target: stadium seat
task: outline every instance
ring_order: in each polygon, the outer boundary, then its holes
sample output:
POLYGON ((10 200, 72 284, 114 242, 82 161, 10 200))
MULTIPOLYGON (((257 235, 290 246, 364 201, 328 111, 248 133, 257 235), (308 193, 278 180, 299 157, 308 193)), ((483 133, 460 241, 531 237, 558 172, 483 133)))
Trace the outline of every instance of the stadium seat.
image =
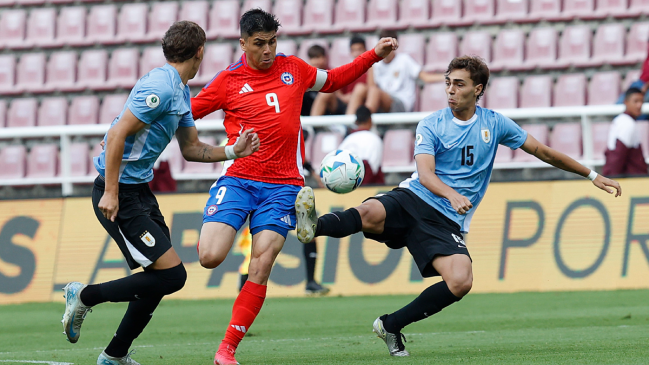
POLYGON ((277 47, 276 51, 277 53, 281 53, 287 55, 296 55, 297 53, 297 46, 294 40, 290 39, 282 39, 284 40, 279 40, 277 43, 277 47))
POLYGON ((63 7, 61 8, 57 23, 57 28, 56 39, 58 43, 73 46, 78 46, 87 44, 88 42, 85 37, 86 27, 86 8, 82 6, 73 6, 71 7, 63 7))
POLYGON ((431 1, 425 0, 401 0, 399 11, 399 19, 396 24, 384 26, 388 29, 394 28, 397 29, 404 29, 412 26, 418 28, 427 27, 431 27, 431 1))
POLYGON ((46 57, 44 53, 26 53, 21 56, 17 69, 16 89, 23 92, 43 92, 45 77, 45 67, 46 57))
POLYGON ((468 24, 492 24, 496 22, 495 13, 495 0, 463 0, 464 10, 464 16, 462 19, 463 23, 468 24))
POLYGON ((128 98, 128 94, 111 94, 104 96, 102 101, 100 110, 98 124, 111 124, 114 120, 122 111, 128 98))
POLYGON ((73 0, 46 0, 47 3, 56 4, 67 4, 72 3, 75 1, 73 0))
POLYGON ((342 135, 334 132, 321 132, 316 134, 312 154, 312 161, 311 159, 312 166, 319 166, 323 159, 328 153, 337 149, 343 139, 342 135))
POLYGON ((7 7, 9 7, 15 4, 16 2, 16 0, 0 0, 0 6, 7 7))
POLYGON ((92 95, 88 96, 81 96, 73 98, 68 113, 68 125, 97 124, 99 101, 97 96, 92 95))
POLYGON ((88 143, 84 142, 79 142, 77 143, 71 143, 69 147, 70 157, 70 176, 84 176, 88 175, 89 169, 89 147, 88 143))
POLYGON ((305 32, 322 32, 320 31, 331 29, 333 22, 333 12, 334 0, 307 0, 304 10, 303 23, 302 27, 305 32))
POLYGON ((555 124, 549 139, 549 146, 554 149, 565 154, 574 159, 578 160, 582 158, 582 135, 581 124, 578 122, 564 122, 555 124))
POLYGON ((432 16, 430 22, 430 26, 435 27, 442 25, 447 25, 452 26, 465 24, 462 20, 462 1, 458 0, 433 0, 432 7, 432 16))
POLYGON ((430 83, 425 85, 420 95, 420 103, 419 108, 421 112, 428 111, 436 111, 448 107, 447 97, 445 91, 446 87, 445 83, 430 83))
POLYGON ((528 1, 524 0, 497 0, 495 21, 499 23, 504 23, 512 21, 519 22, 526 22, 528 13, 528 1))
POLYGON ((59 41, 55 37, 56 8, 35 8, 30 13, 27 22, 27 36, 25 42, 25 46, 30 47, 57 47, 61 45, 59 41))
POLYGON ((328 55, 329 53, 329 47, 328 43, 326 39, 314 38, 309 38, 302 41, 299 48, 297 56, 308 63, 309 62, 308 55, 308 50, 311 46, 315 45, 319 45, 323 47, 328 55))
POLYGON ((115 5, 110 4, 108 5, 100 5, 92 6, 86 19, 87 20, 86 33, 87 31, 86 40, 89 44, 97 43, 112 43, 116 41, 115 33, 116 27, 116 15, 117 11, 115 5))
POLYGON ((637 22, 632 24, 627 37, 625 59, 628 64, 632 64, 643 61, 647 56, 647 45, 649 42, 649 22, 637 22))
POLYGON ((186 161, 182 155, 177 139, 174 136, 162 154, 167 156, 167 160, 170 166, 171 171, 173 176, 174 175, 182 172, 184 162, 186 161))
POLYGON ((641 70, 631 70, 626 73, 622 86, 622 92, 625 92, 629 87, 632 83, 638 80, 641 74, 641 70))
POLYGON ((87 50, 82 53, 80 58, 78 70, 77 83, 81 88, 99 89, 104 88, 106 83, 107 61, 108 55, 105 50, 87 50))
POLYGON ((117 39, 120 43, 141 41, 146 39, 148 7, 147 3, 128 3, 123 5, 118 16, 117 35, 117 39))
POLYGON ((198 76, 188 82, 190 86, 201 86, 206 84, 216 76, 221 71, 227 68, 232 63, 233 51, 231 45, 227 43, 214 43, 206 45, 203 62, 201 64, 198 76))
POLYGON ((216 39, 217 37, 228 38, 240 38, 239 25, 240 9, 238 0, 224 0, 222 1, 214 1, 209 14, 209 27, 206 33, 207 39, 216 39))
POLYGON ((564 0, 563 6, 562 17, 565 20, 571 20, 576 18, 581 19, 593 19, 596 14, 594 11, 594 0, 564 0))
POLYGON ((243 4, 241 13, 243 14, 245 12, 251 9, 254 9, 259 8, 267 12, 271 12, 272 11, 272 7, 271 0, 245 0, 243 4))
POLYGON ((40 126, 50 126, 65 125, 67 117, 68 103, 66 97, 51 97, 49 98, 44 98, 41 102, 38 112, 37 125, 40 126))
POLYGON ((37 105, 37 100, 33 98, 22 98, 18 99, 13 99, 9 108, 7 116, 7 127, 33 127, 36 125, 37 105))
POLYGON ((592 148, 593 155, 593 159, 597 160, 601 160, 605 159, 604 155, 607 148, 608 136, 611 124, 611 122, 598 122, 596 123, 591 123, 591 132, 593 145, 592 148))
POLYGON ((615 71, 608 72, 598 72, 593 75, 589 84, 588 91, 588 105, 604 105, 615 104, 620 94, 621 77, 619 73, 615 71))
POLYGON ((649 0, 630 0, 629 11, 629 12, 638 14, 649 15, 649 0))
POLYGON ((460 44, 460 55, 473 55, 478 56, 484 59, 489 66, 491 62, 491 44, 492 40, 489 32, 483 31, 470 31, 465 33, 460 44))
POLYGON ((164 1, 160 2, 156 2, 152 3, 151 10, 148 17, 148 29, 146 37, 147 41, 158 41, 163 38, 165 33, 173 23, 177 21, 178 13, 178 3, 174 1, 164 1))
POLYGON ((593 55, 591 58, 591 63, 595 66, 600 66, 604 64, 618 65, 625 64, 626 60, 624 58, 624 44, 626 31, 623 25, 618 23, 602 24, 598 28, 595 35, 593 49, 593 55))
POLYGON ((307 34, 310 32, 302 28, 303 0, 276 0, 273 8, 273 12, 278 18, 282 25, 277 33, 292 35, 298 35, 307 34))
POLYGON ((37 144, 32 147, 27 159, 27 169, 26 178, 52 178, 56 176, 58 164, 58 146, 55 144, 37 144))
POLYGON ((514 76, 510 77, 497 77, 490 80, 488 89, 485 94, 488 94, 488 100, 486 104, 487 108, 494 109, 514 109, 518 107, 519 81, 517 77, 514 76))
POLYGON ((638 121, 636 125, 637 130, 639 137, 640 135, 640 140, 643 152, 645 159, 649 158, 649 121, 638 121))
POLYGON ((393 29, 401 27, 397 23, 398 0, 370 0, 368 4, 367 13, 367 18, 366 25, 372 29, 393 29))
POLYGON ((26 164, 26 147, 23 145, 11 145, 5 147, 0 150, 0 180, 17 179, 23 178, 25 176, 26 164))
POLYGON ((108 87, 119 88, 130 88, 134 86, 138 79, 138 70, 139 52, 137 48, 121 48, 113 51, 110 61, 108 71, 108 87))
POLYGON ((162 67, 166 64, 166 60, 163 52, 160 46, 154 46, 150 47, 144 48, 139 64, 139 78, 141 78, 152 70, 156 68, 162 67))
POLYGON ((15 94, 20 93, 15 87, 16 60, 14 54, 5 54, 0 56, 0 94, 7 95, 15 94))
POLYGON ((6 120, 7 104, 6 100, 0 100, 0 128, 4 128, 6 123, 6 120))
POLYGON ((413 151, 415 142, 413 132, 408 129, 394 129, 386 131, 383 141, 383 154, 381 166, 382 168, 389 167, 409 166, 414 164, 413 157, 413 151))
POLYGON ((632 17, 636 17, 640 15, 640 12, 634 12, 628 9, 628 0, 597 0, 595 13, 598 18, 605 18, 608 16, 612 16, 618 18, 632 17))
POLYGON ((200 0, 198 1, 185 1, 181 2, 181 7, 178 21, 179 20, 185 20, 192 21, 198 24, 202 29, 207 30, 208 28, 208 23, 209 5, 208 1, 200 0))
POLYGON ((507 163, 512 161, 513 156, 513 152, 510 148, 503 145, 499 145, 497 149, 496 155, 494 161, 496 163, 507 163))
MULTIPOLYGON (((221 162, 213 163, 206 163, 190 161, 185 161, 183 170, 183 173, 195 174, 199 174, 210 173, 214 172, 215 166, 221 162)), ((198 138, 202 142, 213 146, 216 145, 216 138, 209 136, 202 137, 202 136, 198 138)))
POLYGON ((581 106, 586 105, 586 76, 583 74, 564 74, 559 76, 555 85, 553 96, 553 106, 557 107, 566 106, 581 106))
POLYGON ((527 17, 528 21, 533 23, 538 22, 541 20, 554 21, 561 19, 561 0, 531 0, 530 3, 530 11, 527 17))
POLYGON ((399 44, 399 52, 409 54, 418 64, 423 66, 425 63, 425 36, 421 33, 410 33, 399 36, 398 40, 399 44))
MULTIPOLYGON (((525 124, 520 126, 542 144, 548 145, 548 136, 549 132, 547 124, 538 123, 540 124, 525 124)), ((527 153, 520 148, 513 151, 513 162, 535 162, 539 160, 536 157, 527 153)))
POLYGON ((441 72, 446 70, 450 61, 458 55, 458 40, 455 32, 436 32, 431 34, 429 42, 426 48, 426 59, 425 70, 435 72, 441 72))
POLYGON ((494 43, 493 52, 493 60, 489 67, 492 71, 509 70, 530 70, 529 64, 524 63, 524 51, 525 35, 521 29, 507 29, 499 32, 494 43))
POLYGON ((552 84, 552 80, 551 76, 545 75, 541 75, 539 76, 530 76, 526 77, 521 88, 520 99, 520 108, 543 107, 551 107, 552 84))
POLYGON ((338 0, 335 6, 334 21, 333 27, 327 30, 320 30, 321 33, 335 33, 342 32, 346 30, 357 31, 367 31, 372 30, 371 26, 367 25, 365 21, 366 3, 365 1, 351 0, 338 0))
POLYGON ((77 66, 77 53, 73 51, 62 51, 60 52, 53 52, 50 56, 46 72, 46 80, 44 89, 49 92, 56 90, 66 92, 77 91, 81 89, 76 82, 77 66))
POLYGON ((0 48, 22 48, 26 46, 24 41, 26 24, 26 11, 22 9, 11 9, 3 11, 0 17, 0 48))
POLYGON ((88 160, 89 164, 88 171, 88 175, 96 177, 98 173, 94 165, 94 157, 97 157, 102 153, 103 149, 100 144, 101 143, 96 143, 96 144, 89 146, 92 148, 90 154, 89 152, 88 160))
POLYGON ((330 68, 335 68, 345 64, 349 63, 353 60, 350 51, 350 38, 344 37, 346 38, 336 38, 332 43, 328 59, 330 68))
POLYGON ((557 40, 558 38, 556 29, 551 27, 543 28, 535 28, 531 31, 527 42, 525 63, 528 67, 533 68, 540 67, 538 68, 547 69, 561 67, 564 65, 557 65, 557 40))
POLYGON ((573 25, 565 28, 560 41, 559 54, 559 59, 558 63, 562 65, 572 65, 578 67, 586 67, 591 65, 591 42, 592 34, 589 26, 585 25, 573 25))

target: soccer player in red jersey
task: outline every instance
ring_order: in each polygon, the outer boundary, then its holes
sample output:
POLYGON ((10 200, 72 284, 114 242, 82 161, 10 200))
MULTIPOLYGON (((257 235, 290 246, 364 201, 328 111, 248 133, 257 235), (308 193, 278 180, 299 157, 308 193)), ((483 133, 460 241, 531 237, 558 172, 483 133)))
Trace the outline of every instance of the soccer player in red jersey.
POLYGON ((382 38, 374 49, 366 52, 349 64, 328 71, 316 69, 297 57, 276 54, 277 37, 276 33, 280 25, 275 16, 259 9, 254 9, 243 14, 240 20, 241 37, 240 44, 244 52, 241 59, 216 75, 191 102, 193 116, 198 120, 219 109, 223 109, 226 115, 224 123, 230 144, 234 144, 242 130, 253 128, 263 142, 258 153, 225 165, 221 178, 212 186, 206 206, 198 250, 201 265, 207 268, 215 268, 223 261, 231 248, 237 231, 248 217, 253 238, 249 277, 234 304, 232 317, 225 336, 215 356, 215 364, 237 364, 234 355, 237 347, 262 307, 266 294, 266 286, 274 261, 282 248, 288 231, 295 228, 295 199, 304 182, 303 172, 304 144, 301 132, 300 114, 303 95, 308 90, 333 92, 349 84, 366 72, 374 63, 380 61, 399 46, 394 38, 382 38))

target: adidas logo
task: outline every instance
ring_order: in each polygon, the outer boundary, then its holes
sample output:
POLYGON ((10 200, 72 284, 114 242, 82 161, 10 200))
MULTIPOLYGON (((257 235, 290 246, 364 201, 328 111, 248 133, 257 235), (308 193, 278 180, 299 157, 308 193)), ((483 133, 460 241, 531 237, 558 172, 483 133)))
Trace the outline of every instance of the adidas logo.
POLYGON ((248 92, 252 92, 253 90, 246 82, 239 93, 240 94, 246 93, 248 92))
POLYGON ((245 334, 246 332, 246 327, 244 326, 232 325, 230 326, 241 332, 245 334))
POLYGON ((290 226, 291 226, 291 222, 290 215, 287 215, 279 219, 283 222, 290 226))

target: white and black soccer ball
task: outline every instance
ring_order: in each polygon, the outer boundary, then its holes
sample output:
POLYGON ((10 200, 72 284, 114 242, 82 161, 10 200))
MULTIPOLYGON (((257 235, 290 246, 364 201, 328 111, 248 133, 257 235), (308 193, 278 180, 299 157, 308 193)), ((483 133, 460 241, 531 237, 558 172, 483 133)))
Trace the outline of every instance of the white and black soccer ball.
POLYGON ((337 150, 331 152, 324 157, 320 166, 320 177, 323 183, 330 191, 341 194, 349 193, 362 184, 365 172, 363 162, 347 150, 337 150))

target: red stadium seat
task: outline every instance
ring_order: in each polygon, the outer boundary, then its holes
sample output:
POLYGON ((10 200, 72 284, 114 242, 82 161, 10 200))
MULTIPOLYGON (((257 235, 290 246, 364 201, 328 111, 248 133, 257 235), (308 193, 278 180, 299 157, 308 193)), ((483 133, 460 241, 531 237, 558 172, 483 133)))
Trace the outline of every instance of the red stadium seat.
POLYGON ((400 2, 399 15, 399 19, 395 25, 387 25, 386 29, 393 28, 403 29, 411 26, 418 27, 431 27, 431 1, 425 0, 403 0, 400 2))
POLYGON ((106 83, 107 63, 108 53, 104 50, 87 50, 82 53, 80 58, 78 72, 77 84, 82 88, 99 89, 104 88, 106 83))
MULTIPOLYGON (((198 174, 209 173, 213 173, 215 169, 215 165, 220 164, 220 162, 214 163, 206 163, 190 161, 185 161, 183 171, 183 173, 198 174)), ((216 138, 209 136, 201 137, 198 139, 202 142, 213 146, 216 145, 216 138)))
POLYGON ((111 94, 104 96, 99 113, 99 117, 98 124, 111 124, 119 115, 122 111, 128 98, 128 94, 111 94))
POLYGON ((123 88, 130 88, 134 86, 138 79, 138 71, 139 51, 135 48, 121 48, 113 51, 110 61, 108 71, 108 86, 123 88))
POLYGON ((520 103, 520 108, 541 107, 551 107, 552 84, 552 80, 551 76, 545 75, 541 75, 539 76, 530 76, 526 77, 521 88, 520 103))
POLYGON ((294 40, 290 39, 282 39, 284 40, 279 40, 277 43, 277 50, 276 48, 277 53, 281 53, 287 55, 296 55, 297 53, 297 46, 294 40))
POLYGON ((46 57, 44 53, 26 53, 22 55, 17 68, 16 88, 19 90, 29 92, 43 92, 45 77, 45 65, 46 57))
POLYGON ((490 80, 489 87, 486 92, 488 95, 487 107, 491 109, 514 109, 518 107, 519 81, 517 77, 498 77, 490 80))
POLYGON ((36 8, 31 11, 27 23, 27 37, 25 41, 25 45, 31 47, 57 47, 61 45, 59 41, 55 39, 56 8, 36 8))
POLYGON ((557 64, 557 40, 558 38, 556 29, 550 27, 545 28, 534 28, 531 32, 527 42, 525 64, 529 67, 533 68, 537 67, 545 69, 561 67, 564 65, 557 64))
POLYGON ((511 161, 513 157, 513 152, 510 148, 503 145, 499 145, 497 149, 497 151, 494 162, 497 163, 506 163, 511 162, 511 161))
POLYGON ((126 42, 141 41, 146 39, 148 7, 147 3, 129 3, 122 6, 118 17, 117 34, 117 38, 120 42, 126 42))
POLYGON ((207 30, 208 26, 209 2, 202 0, 198 1, 185 1, 181 2, 181 7, 178 21, 179 20, 185 20, 192 21, 198 24, 202 29, 207 30))
POLYGON ((272 12, 272 7, 271 0, 245 0, 242 9, 242 14, 247 10, 259 8, 267 12, 272 12))
POLYGON ((470 31, 465 33, 460 45, 460 55, 471 55, 478 56, 484 59, 488 65, 491 63, 491 44, 492 40, 489 32, 483 31, 470 31))
POLYGON ((85 37, 86 27, 86 8, 82 6, 74 6, 72 7, 63 7, 60 12, 57 24, 57 37, 56 39, 58 43, 67 45, 76 46, 87 44, 88 42, 85 37))
POLYGON ((398 0, 370 0, 368 4, 367 13, 367 20, 366 22, 367 26, 373 29, 390 29, 399 28, 397 22, 398 0))
POLYGON ((309 62, 308 55, 308 50, 311 46, 315 45, 319 45, 323 47, 328 55, 329 53, 329 47, 328 43, 326 39, 318 39, 311 38, 301 41, 297 56, 303 60, 308 63, 309 62))
POLYGON ((383 155, 381 167, 392 167, 409 166, 414 164, 413 157, 414 143, 415 145, 414 135, 412 131, 408 129, 394 129, 386 131, 383 141, 383 155))
POLYGON ((563 10, 562 15, 562 19, 569 20, 577 18, 584 19, 591 19, 595 16, 594 7, 594 0, 564 0, 563 10))
POLYGON ((504 23, 512 21, 519 22, 526 22, 528 14, 528 0, 497 0, 496 13, 495 21, 499 23, 504 23))
POLYGON ((156 2, 152 4, 148 19, 148 30, 146 38, 149 41, 158 41, 163 38, 165 33, 173 23, 177 21, 178 13, 178 3, 173 1, 156 2))
POLYGON ((541 20, 555 21, 561 19, 561 8, 562 0, 531 0, 530 3, 530 12, 527 17, 529 22, 537 22, 541 20))
POLYGON ((586 76, 583 74, 562 74, 557 80, 553 95, 553 106, 557 107, 564 106, 581 106, 586 105, 586 76))
POLYGON ((273 12, 278 18, 282 25, 279 30, 279 33, 285 33, 291 35, 309 34, 311 32, 302 28, 303 0, 277 0, 273 8, 273 12))
POLYGON ((18 99, 13 99, 9 108, 7 118, 7 127, 33 127, 36 125, 37 105, 37 100, 33 98, 22 98, 18 99))
POLYGON ((591 132, 593 145, 592 147, 593 155, 593 159, 597 160, 601 160, 605 159, 604 154, 607 149, 608 136, 611 124, 611 122, 598 122, 596 123, 591 123, 591 132))
POLYGON ((307 0, 304 10, 303 24, 302 27, 306 32, 310 32, 314 31, 319 32, 331 29, 333 22, 333 12, 334 0, 307 0))
POLYGON ((89 146, 92 148, 90 153, 88 157, 89 157, 89 164, 88 175, 96 177, 99 174, 94 166, 94 157, 97 157, 102 153, 103 149, 100 144, 101 143, 98 143, 94 145, 89 146))
POLYGON ((0 128, 4 128, 6 123, 6 113, 7 105, 6 100, 0 100, 0 128))
POLYGON ((58 155, 58 146, 55 144, 37 144, 32 147, 27 159, 27 171, 26 178, 50 178, 55 177, 57 173, 58 155))
POLYGON ((426 49, 426 60, 425 69, 428 71, 438 72, 445 71, 450 61, 458 55, 458 41, 456 33, 452 32, 436 32, 431 34, 429 42, 426 49))
MULTIPOLYGON (((520 126, 542 144, 548 145, 548 136, 549 132, 547 124, 525 124, 520 126)), ((527 153, 520 148, 513 151, 513 161, 518 162, 535 162, 539 160, 536 157, 527 153)))
POLYGON ((20 48, 27 47, 24 43, 26 26, 26 11, 21 9, 4 10, 0 16, 0 48, 20 48))
POLYGON ((410 33, 399 36, 398 43, 399 41, 399 52, 405 53, 409 55, 420 65, 425 65, 425 39, 423 34, 419 33, 410 33))
POLYGON ((436 111, 448 107, 448 103, 446 93, 445 91, 446 87, 445 83, 430 83, 425 85, 420 95, 420 103, 419 108, 422 112, 425 111, 436 111))
POLYGON ((88 143, 84 142, 78 143, 71 143, 69 147, 70 157, 70 176, 84 176, 88 175, 89 169, 89 147, 88 143))
POLYGON ((87 30, 86 40, 90 43, 112 43, 116 41, 115 33, 116 29, 116 18, 117 10, 115 5, 109 4, 111 5, 98 5, 90 7, 90 11, 87 17, 87 21, 86 32, 87 30))
POLYGON ((99 101, 97 96, 92 95, 90 96, 83 96, 75 97, 72 101, 68 113, 68 125, 97 124, 99 101))
POLYGON ((226 0, 222 1, 214 1, 209 14, 209 28, 206 32, 207 39, 216 39, 217 37, 228 38, 240 38, 239 23, 240 14, 239 1, 237 0, 226 0))
POLYGON ((604 24, 599 26, 596 32, 594 41, 593 54, 591 61, 594 65, 598 66, 604 64, 620 65, 625 63, 624 54, 624 44, 626 31, 623 25, 618 23, 613 23, 611 24, 604 24))
POLYGON ((15 62, 16 62, 14 54, 6 54, 4 55, 0 55, 0 94, 8 95, 13 94, 19 93, 15 86, 15 75, 16 69, 15 62))
POLYGON ((48 91, 52 91, 54 90, 66 92, 77 91, 81 89, 76 82, 77 68, 77 54, 73 51, 64 51, 60 52, 55 52, 51 54, 47 67, 46 78, 44 89, 48 91))
MULTIPOLYGON (((649 0, 630 0, 630 2, 629 11, 632 13, 636 13, 645 15, 649 15, 649 0)), ((645 148, 646 152, 647 148, 645 148)))
POLYGON ((524 49, 525 35, 521 29, 507 29, 499 32, 494 43, 493 56, 493 60, 490 66, 490 70, 499 71, 504 69, 509 70, 528 70, 530 69, 529 65, 523 62, 524 56, 524 49))
POLYGON ((4 147, 0 151, 0 180, 15 179, 20 179, 25 176, 26 166, 26 156, 27 154, 25 145, 12 145, 4 147))
POLYGON ((316 134, 312 154, 312 161, 311 159, 312 166, 316 167, 319 166, 323 159, 328 153, 337 149, 343 139, 342 135, 334 132, 321 132, 316 134))
POLYGON ((566 27, 563 32, 560 43, 559 54, 559 63, 573 65, 577 67, 586 67, 592 64, 590 59, 591 55, 591 42, 592 34, 588 25, 575 25, 566 27))
POLYGON ((602 105, 615 104, 620 94, 621 86, 621 78, 619 73, 615 71, 609 72, 598 72, 593 75, 589 84, 588 91, 588 105, 602 105))
POLYGON ((171 171, 173 176, 174 175, 182 172, 183 166, 186 160, 184 158, 180 150, 179 144, 175 137, 174 137, 163 152, 163 154, 167 156, 167 160, 170 166, 171 171))
POLYGON ((629 88, 632 83, 638 80, 641 74, 641 70, 631 70, 626 73, 622 86, 622 91, 624 92, 629 88))
POLYGON ((582 135, 581 124, 578 122, 571 122, 567 123, 559 123, 554 125, 549 141, 549 146, 554 149, 565 154, 574 159, 578 160, 582 158, 582 135))
POLYGON ((640 15, 640 12, 634 12, 628 9, 629 0, 597 0, 596 8, 595 12, 598 18, 605 18, 608 16, 612 16, 617 18, 632 17, 636 17, 640 15))
POLYGON ((203 62, 202 62, 199 70, 199 74, 200 75, 189 81, 190 86, 199 85, 205 85, 217 75, 221 71, 227 68, 232 62, 233 51, 231 45, 227 43, 213 43, 207 45, 205 49, 203 62))
POLYGON ((432 17, 430 23, 431 26, 449 25, 453 26, 467 24, 462 19, 462 2, 458 0, 433 0, 432 7, 432 17))
POLYGON ((14 5, 16 2, 16 0, 0 0, 0 6, 7 7, 14 5))
POLYGON ((498 21, 495 17, 495 5, 494 0, 464 0, 464 13, 463 22, 470 24, 490 24, 498 21))
POLYGON ((647 45, 649 42, 649 22, 638 22, 632 24, 627 37, 626 51, 625 60, 630 64, 641 62, 646 59, 648 50, 647 45))
POLYGON ((353 61, 350 51, 350 38, 336 38, 332 43, 328 59, 330 68, 335 68, 353 61))
POLYGON ((37 126, 49 126, 66 125, 68 105, 66 97, 51 97, 49 98, 44 98, 41 103, 38 113, 37 126))
POLYGON ((162 67, 166 64, 166 60, 163 52, 160 46, 155 46, 151 47, 144 48, 142 55, 140 59, 139 68, 139 77, 141 78, 152 70, 156 68, 162 67))
POLYGON ((345 30, 358 31, 368 31, 373 29, 365 21, 366 3, 365 1, 351 0, 338 0, 335 6, 334 25, 329 31, 321 30, 322 33, 334 33, 341 32, 345 30))

